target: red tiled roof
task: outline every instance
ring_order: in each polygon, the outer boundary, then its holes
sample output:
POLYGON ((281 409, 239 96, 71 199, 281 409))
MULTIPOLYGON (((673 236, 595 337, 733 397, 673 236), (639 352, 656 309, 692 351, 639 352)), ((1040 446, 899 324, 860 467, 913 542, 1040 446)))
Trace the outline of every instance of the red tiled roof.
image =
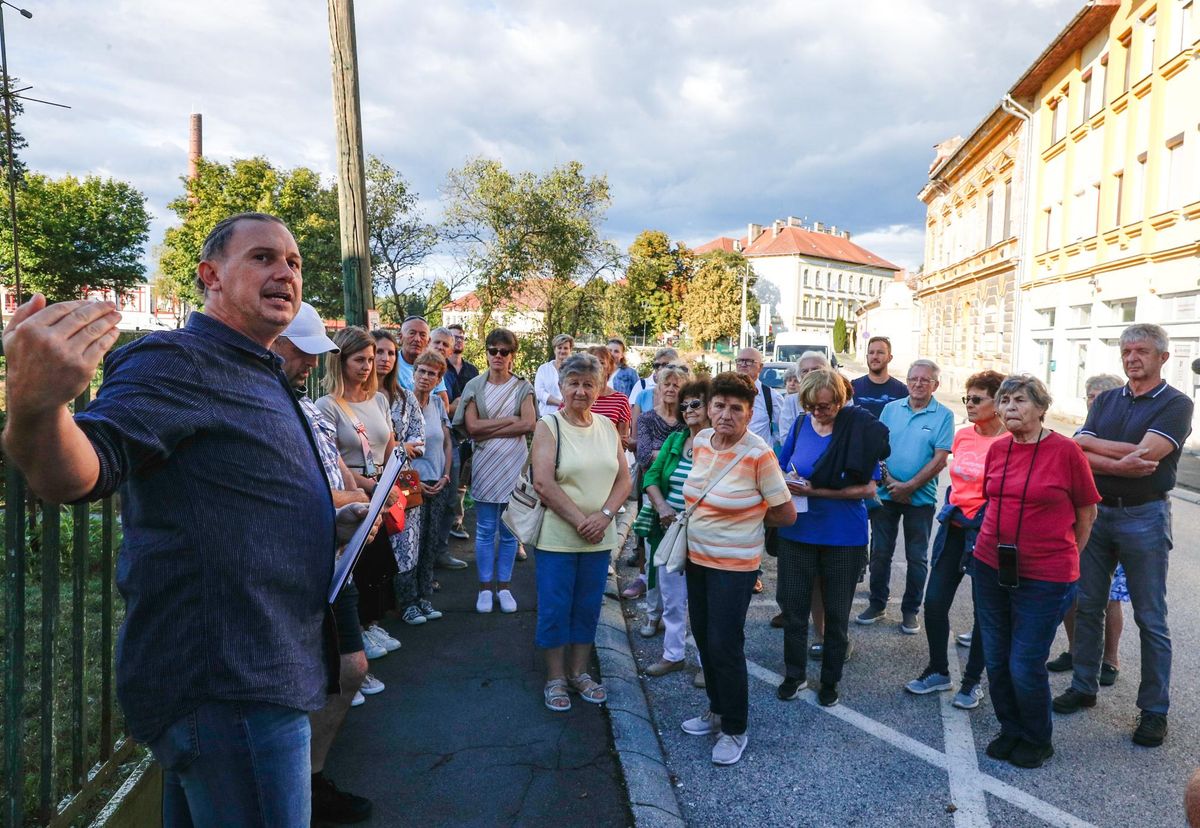
MULTIPOLYGON (((847 239, 829 234, 786 225, 773 237, 771 227, 766 227, 749 246, 745 237, 739 239, 743 254, 748 257, 792 255, 802 255, 899 271, 900 267, 887 261, 847 239)), ((696 255, 716 250, 732 251, 736 240, 726 237, 720 237, 695 248, 696 255)))
MULTIPOLYGON (((542 310, 546 300, 545 294, 537 283, 525 285, 512 296, 501 300, 497 305, 497 309, 542 310)), ((442 306, 444 311, 478 311, 481 307, 481 302, 476 292, 472 291, 442 306)))

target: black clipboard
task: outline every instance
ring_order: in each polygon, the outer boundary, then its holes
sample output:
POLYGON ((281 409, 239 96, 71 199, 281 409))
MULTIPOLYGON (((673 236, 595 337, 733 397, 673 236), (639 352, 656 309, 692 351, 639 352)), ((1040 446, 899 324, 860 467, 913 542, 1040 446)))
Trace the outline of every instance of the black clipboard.
POLYGON ((400 448, 396 448, 389 457, 370 501, 368 512, 345 547, 341 556, 335 563, 335 567, 328 594, 328 603, 333 604, 349 578, 366 544, 370 529, 381 512, 403 466, 406 461, 400 448))

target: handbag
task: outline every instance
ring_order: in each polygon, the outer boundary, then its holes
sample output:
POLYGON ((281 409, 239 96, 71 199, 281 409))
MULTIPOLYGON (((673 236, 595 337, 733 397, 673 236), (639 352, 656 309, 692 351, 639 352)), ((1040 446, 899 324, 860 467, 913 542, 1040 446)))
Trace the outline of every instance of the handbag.
POLYGON ((404 530, 406 523, 405 509, 407 508, 407 498, 401 493, 396 502, 390 507, 385 510, 383 514, 383 521, 385 529, 388 535, 400 534, 404 530))
MULTIPOLYGON (((503 522, 522 544, 535 547, 540 535, 546 507, 534 488, 532 476, 532 445, 526 463, 519 478, 502 516, 503 522)), ((556 432, 555 473, 558 469, 560 454, 560 437, 558 419, 556 414, 554 418, 556 432)))
POLYGON ((713 477, 695 502, 691 505, 666 529, 654 555, 654 565, 664 566, 669 573, 679 573, 685 568, 688 552, 687 525, 691 516, 706 496, 724 476, 736 466, 749 451, 750 446, 745 446, 733 459, 713 477))

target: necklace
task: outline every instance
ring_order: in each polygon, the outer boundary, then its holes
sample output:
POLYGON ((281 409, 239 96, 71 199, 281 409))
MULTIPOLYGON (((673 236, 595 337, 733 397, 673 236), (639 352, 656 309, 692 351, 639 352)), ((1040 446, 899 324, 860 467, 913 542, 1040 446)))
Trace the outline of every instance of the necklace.
POLYGON ((684 451, 684 455, 685 459, 689 460, 693 460, 693 450, 692 446, 687 446, 684 451))

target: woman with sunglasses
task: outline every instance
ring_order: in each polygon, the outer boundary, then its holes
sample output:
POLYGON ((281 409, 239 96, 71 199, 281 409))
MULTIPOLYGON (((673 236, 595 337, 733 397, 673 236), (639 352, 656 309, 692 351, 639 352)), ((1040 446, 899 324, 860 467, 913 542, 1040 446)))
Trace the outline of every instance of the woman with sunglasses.
MULTIPOLYGON (((947 648, 950 630, 949 611, 964 575, 969 573, 976 539, 983 521, 986 502, 983 490, 985 460, 991 444, 1008 433, 996 410, 995 396, 1005 376, 995 371, 985 371, 969 377, 963 401, 969 423, 954 435, 949 470, 950 484, 945 505, 937 516, 940 525, 933 544, 930 574, 924 601, 929 660, 922 674, 905 686, 909 692, 922 695, 952 689, 947 648)), ((980 683, 984 667, 982 642, 977 633, 978 621, 973 619, 969 655, 960 690, 953 699, 953 706, 963 709, 975 709, 984 695, 980 683)))
POLYGON ((474 442, 471 494, 476 504, 477 518, 475 549, 480 588, 475 609, 481 613, 491 613, 497 598, 502 612, 515 613, 518 607, 509 587, 517 550, 517 539, 500 519, 523 468, 527 453, 526 435, 533 431, 537 421, 531 383, 511 373, 518 340, 510 330, 499 328, 490 332, 486 338, 487 370, 467 384, 459 401, 454 421, 474 442))
POLYGON ((862 408, 847 405, 848 395, 841 376, 829 368, 819 368, 804 376, 797 396, 805 413, 794 422, 781 450, 779 462, 799 513, 792 524, 779 529, 778 560, 778 603, 783 611, 785 676, 776 693, 780 700, 793 700, 807 686, 808 624, 814 587, 819 585, 823 599, 824 642, 818 703, 829 707, 839 702, 838 688, 849 645, 848 628, 853 598, 867 550, 868 523, 865 499, 871 497, 880 474, 879 464, 889 453, 887 428, 862 408))

